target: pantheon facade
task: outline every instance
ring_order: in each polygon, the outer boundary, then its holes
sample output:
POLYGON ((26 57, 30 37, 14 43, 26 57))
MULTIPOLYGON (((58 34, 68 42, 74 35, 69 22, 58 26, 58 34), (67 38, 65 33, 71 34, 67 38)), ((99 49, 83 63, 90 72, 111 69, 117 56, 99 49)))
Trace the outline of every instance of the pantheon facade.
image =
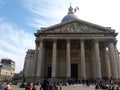
POLYGON ((24 73, 24 77, 45 78, 70 78, 87 79, 92 78, 94 79, 106 77, 111 78, 109 77, 116 78, 116 79, 120 78, 120 63, 119 54, 116 46, 117 42, 116 37, 118 33, 116 33, 114 29, 112 29, 109 27, 105 27, 88 22, 81 20, 74 14, 73 9, 70 5, 70 7, 68 10, 68 14, 62 19, 61 23, 48 27, 44 28, 42 28, 35 33, 34 34, 36 38, 35 43, 36 48, 34 50, 32 49, 28 49, 25 60, 23 72, 24 73))

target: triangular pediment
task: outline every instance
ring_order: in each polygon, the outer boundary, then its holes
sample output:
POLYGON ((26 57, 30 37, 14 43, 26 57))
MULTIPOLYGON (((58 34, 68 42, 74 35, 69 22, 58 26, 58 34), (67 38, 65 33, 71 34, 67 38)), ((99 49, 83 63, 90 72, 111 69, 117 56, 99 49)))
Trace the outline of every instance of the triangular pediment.
POLYGON ((40 32, 45 33, 108 33, 113 32, 115 31, 109 28, 105 27, 104 27, 94 24, 84 21, 80 20, 73 20, 71 21, 70 21, 58 24, 52 26, 42 30, 40 30, 40 32))

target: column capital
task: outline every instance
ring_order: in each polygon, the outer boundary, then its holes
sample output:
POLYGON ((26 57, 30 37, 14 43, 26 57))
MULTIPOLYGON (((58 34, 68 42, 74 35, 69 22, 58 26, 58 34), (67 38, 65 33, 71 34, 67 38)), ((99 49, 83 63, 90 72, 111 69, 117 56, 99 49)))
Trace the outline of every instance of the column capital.
POLYGON ((37 37, 35 41, 39 41, 39 37, 38 39, 37 37))
POLYGON ((35 43, 37 46, 39 43, 39 42, 36 38, 35 43))
POLYGON ((55 41, 56 43, 57 39, 52 39, 54 43, 55 41))
POLYGON ((117 44, 117 40, 115 39, 114 38, 113 42, 116 46, 117 44))
POLYGON ((107 39, 107 42, 112 43, 110 42, 116 43, 118 41, 114 38, 110 38, 112 39, 107 39))
POLYGON ((43 41, 43 38, 41 38, 40 41, 43 41))
POLYGON ((71 39, 66 39, 66 41, 71 41, 71 39))
POLYGON ((37 39, 42 42, 44 39, 42 38, 37 39))
POLYGON ((95 42, 99 42, 99 39, 94 39, 93 41, 95 42))
POLYGON ((80 39, 80 42, 84 42, 86 40, 84 39, 80 39))

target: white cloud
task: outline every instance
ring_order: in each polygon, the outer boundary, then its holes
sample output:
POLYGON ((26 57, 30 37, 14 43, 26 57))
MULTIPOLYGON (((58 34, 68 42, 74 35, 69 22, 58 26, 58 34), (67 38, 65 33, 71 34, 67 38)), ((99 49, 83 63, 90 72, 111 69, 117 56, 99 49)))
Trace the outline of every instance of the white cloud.
MULTIPOLYGON (((68 12, 67 9, 69 6, 70 1, 72 3, 73 8, 77 6, 81 9, 76 13, 79 18, 86 21, 107 27, 111 27, 117 31, 115 32, 120 32, 120 24, 119 26, 120 18, 120 9, 119 0, 99 0, 101 1, 95 0, 72 0, 68 1, 62 0, 52 1, 48 2, 48 0, 35 0, 37 1, 31 0, 24 0, 24 5, 31 13, 32 11, 33 17, 30 19, 32 23, 29 23, 29 25, 35 28, 39 28, 43 26, 49 26, 53 24, 59 23, 62 19, 67 13, 68 12)), ((117 36, 118 42, 117 46, 118 48, 120 52, 120 35, 117 36)))
POLYGON ((23 0, 23 3, 24 7, 25 7, 32 13, 33 17, 31 17, 30 21, 33 23, 29 23, 30 27, 32 24, 32 27, 38 26, 35 28, 39 28, 43 26, 46 26, 50 25, 48 26, 61 22, 61 20, 67 13, 67 7, 68 9, 69 4, 69 2, 62 0, 57 0, 57 2, 53 1, 48 2, 47 0, 35 0, 37 1, 29 0, 23 0), (68 7, 67 5, 66 7, 66 2, 68 5, 68 7))
POLYGON ((34 48, 34 38, 33 34, 28 33, 21 29, 17 28, 18 27, 10 23, 5 21, 4 19, 0 18, 0 59, 3 58, 9 58, 13 60, 14 61, 15 61, 17 67, 16 68, 16 72, 20 72, 18 71, 22 70, 24 61, 24 58, 26 54, 25 51, 26 53, 27 49, 32 48, 34 48))

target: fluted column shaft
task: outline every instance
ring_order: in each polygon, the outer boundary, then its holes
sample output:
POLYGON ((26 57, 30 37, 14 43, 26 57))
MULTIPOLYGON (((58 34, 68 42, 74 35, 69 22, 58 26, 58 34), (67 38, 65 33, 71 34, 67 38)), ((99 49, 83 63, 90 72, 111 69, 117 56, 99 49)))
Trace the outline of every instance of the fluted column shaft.
POLYGON ((96 78, 102 78, 101 71, 101 65, 100 58, 99 45, 98 40, 94 40, 94 44, 95 54, 96 66, 97 66, 96 69, 96 78))
POLYGON ((42 56, 43 52, 43 40, 41 39, 39 43, 39 51, 37 64, 37 72, 36 76, 38 77, 42 77, 42 76, 43 71, 42 73, 43 66, 42 68, 43 64, 43 54, 42 56))
POLYGON ((114 47, 115 51, 116 62, 117 66, 118 77, 120 78, 120 62, 118 52, 116 45, 115 43, 114 47))
POLYGON ((105 66, 105 76, 110 77, 111 76, 110 67, 110 62, 108 57, 108 53, 106 49, 106 46, 103 46, 103 50, 102 54, 104 58, 103 60, 105 61, 102 63, 106 63, 104 64, 105 66))
POLYGON ((28 72, 30 72, 29 76, 31 77, 33 72, 33 64, 32 59, 33 61, 32 56, 32 54, 30 52, 30 71, 28 72))
POLYGON ((115 52, 113 44, 114 43, 110 41, 108 46, 109 50, 110 58, 111 70, 111 74, 113 78, 118 78, 117 70, 116 61, 114 60, 116 60, 115 56, 115 52))
POLYGON ((27 62, 28 60, 27 69, 27 75, 29 78, 30 72, 30 56, 27 52, 27 62))
POLYGON ((34 75, 36 78, 37 70, 37 66, 38 54, 38 43, 36 43, 35 53, 34 58, 34 75))
POLYGON ((67 73, 66 71, 67 77, 71 77, 71 67, 70 54, 70 40, 67 40, 67 51, 66 49, 67 53, 66 51, 67 55, 66 53, 67 60, 66 64, 67 62, 67 73))
POLYGON ((57 70, 56 64, 57 60, 56 62, 57 51, 57 47, 56 40, 53 40, 53 44, 52 57, 52 77, 56 77, 56 68, 57 70))
POLYGON ((86 79, 86 68, 85 59, 85 55, 84 44, 84 40, 82 40, 80 41, 80 45, 81 49, 80 47, 81 53, 81 70, 82 78, 86 79))

